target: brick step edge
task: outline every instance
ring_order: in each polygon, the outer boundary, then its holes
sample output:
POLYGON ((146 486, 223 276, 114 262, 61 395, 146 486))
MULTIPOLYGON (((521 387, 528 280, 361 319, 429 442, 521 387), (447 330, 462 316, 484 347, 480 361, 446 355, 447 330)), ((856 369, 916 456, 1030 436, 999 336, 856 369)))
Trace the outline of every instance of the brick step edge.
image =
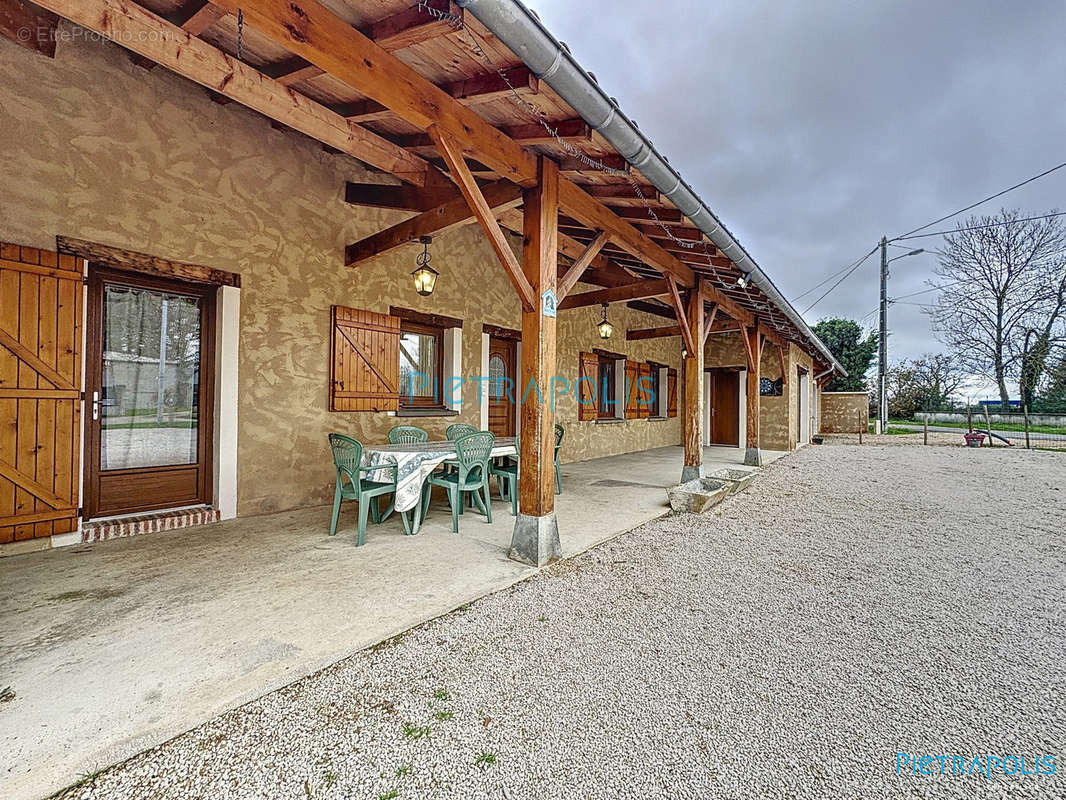
POLYGON ((96 542, 160 531, 177 529, 213 523, 220 521, 220 512, 216 509, 205 508, 149 514, 117 520, 87 523, 82 528, 81 542, 85 543, 96 542))

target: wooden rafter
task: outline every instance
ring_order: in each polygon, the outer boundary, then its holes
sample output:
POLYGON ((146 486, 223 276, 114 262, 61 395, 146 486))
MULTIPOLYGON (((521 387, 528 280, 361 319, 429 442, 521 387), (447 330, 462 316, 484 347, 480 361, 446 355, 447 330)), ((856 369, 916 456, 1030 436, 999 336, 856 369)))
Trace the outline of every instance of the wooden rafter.
POLYGON ((706 345, 707 338, 713 328, 713 327, 718 310, 718 304, 712 304, 709 315, 705 318, 703 340, 702 345, 706 345))
MULTIPOLYGON (((574 156, 565 156, 559 160, 560 172, 602 176, 602 171, 597 167, 590 167, 586 161, 574 156)), ((623 172, 631 172, 631 166, 623 156, 615 154, 606 154, 589 158, 608 169, 623 172)))
POLYGON ((657 338, 672 337, 681 335, 681 329, 679 325, 666 326, 644 329, 635 329, 627 330, 626 335, 627 341, 643 340, 657 338))
MULTIPOLYGON (((553 144, 557 141, 541 124, 533 124, 499 127, 502 133, 514 141, 527 146, 553 144)), ((592 127, 582 119, 570 119, 550 124, 564 141, 575 143, 586 143, 592 140, 592 127)), ((396 144, 407 149, 430 150, 435 146, 429 134, 412 134, 393 138, 396 144)))
MULTIPOLYGON (((473 105, 492 101, 504 96, 511 96, 512 91, 521 95, 537 94, 539 90, 539 79, 524 65, 505 70, 503 77, 497 72, 487 73, 440 86, 446 93, 465 105, 473 105)), ((386 106, 374 100, 362 100, 351 103, 339 104, 331 107, 338 113, 356 122, 372 121, 393 116, 393 112, 386 106)))
POLYGON ((529 312, 536 308, 537 302, 533 289, 503 232, 489 204, 467 166, 460 150, 445 133, 432 124, 427 130, 438 151, 448 163, 452 175, 474 216, 482 228, 521 301, 524 311, 529 312))
POLYGON ((680 326, 681 334, 688 352, 692 353, 696 351, 696 347, 692 335, 684 304, 678 290, 676 282, 671 279, 668 280, 669 290, 669 295, 675 311, 680 326))
POLYGON ((669 294, 670 290, 667 279, 638 281, 620 286, 569 295, 566 299, 559 303, 560 310, 592 306, 607 303, 663 296, 669 294))
POLYGON ((733 319, 742 324, 753 324, 754 316, 722 291, 713 287, 706 281, 701 281, 700 290, 705 301, 713 303, 733 319))
MULTIPOLYGON (((527 187, 537 184, 536 156, 423 77, 418 72, 351 27, 316 0, 217 0, 217 4, 234 13, 241 8, 250 26, 370 98, 389 106, 404 120, 424 130, 433 125, 457 142, 465 154, 476 158, 504 177, 527 187)), ((569 180, 560 180, 559 193, 560 207, 591 228, 610 232, 612 240, 687 287, 695 284, 694 272, 569 180)))
POLYGON ((307 97, 278 84, 255 69, 231 57, 209 44, 137 5, 123 0, 40 0, 39 5, 112 40, 214 91, 222 94, 288 126, 413 184, 424 185, 445 179, 425 161, 366 129, 354 124, 307 97))
POLYGON ((558 297, 559 301, 563 301, 599 253, 608 240, 608 234, 603 231, 599 231, 593 241, 589 243, 585 250, 572 264, 558 284, 558 297))
MULTIPOLYGON (((205 0, 195 0, 176 12, 167 17, 168 21, 181 28, 192 36, 198 37, 226 16, 226 11, 205 0)), ((136 56, 133 62, 148 70, 154 69, 157 62, 142 56, 136 56)))
POLYGON ((749 372, 756 370, 756 348, 753 341, 757 337, 758 326, 744 326, 742 329, 742 337, 745 348, 747 363, 749 372))
POLYGON ((439 206, 460 196, 458 189, 452 184, 434 187, 414 187, 406 185, 367 184, 350 182, 346 186, 346 202, 352 205, 406 211, 423 212, 439 206))
MULTIPOLYGON (((466 198, 460 194, 455 194, 451 199, 418 215, 347 246, 345 254, 345 265, 355 266, 415 241, 425 235, 437 235, 475 221, 475 217, 466 198)), ((522 189, 508 181, 498 181, 484 187, 481 191, 482 197, 494 214, 520 205, 522 201, 522 189)))
POLYGON ((657 316, 676 321, 676 315, 671 306, 666 306, 644 301, 635 301, 627 302, 627 307, 644 313, 657 316))

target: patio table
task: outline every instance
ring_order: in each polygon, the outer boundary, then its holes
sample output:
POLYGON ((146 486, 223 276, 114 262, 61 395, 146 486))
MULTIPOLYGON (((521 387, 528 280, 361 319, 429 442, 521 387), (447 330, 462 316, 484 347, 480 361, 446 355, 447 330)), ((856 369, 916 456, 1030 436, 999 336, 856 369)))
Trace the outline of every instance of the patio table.
MULTIPOLYGON (((384 470, 394 464, 397 468, 395 502, 395 511, 403 513, 415 510, 411 533, 416 533, 420 525, 422 487, 429 476, 441 463, 457 457, 454 441, 431 441, 422 443, 370 445, 364 447, 363 465, 369 467, 382 467, 382 471, 367 473, 368 480, 391 481, 391 473, 384 470)), ((498 437, 491 452, 492 458, 517 454, 514 437, 498 437)))

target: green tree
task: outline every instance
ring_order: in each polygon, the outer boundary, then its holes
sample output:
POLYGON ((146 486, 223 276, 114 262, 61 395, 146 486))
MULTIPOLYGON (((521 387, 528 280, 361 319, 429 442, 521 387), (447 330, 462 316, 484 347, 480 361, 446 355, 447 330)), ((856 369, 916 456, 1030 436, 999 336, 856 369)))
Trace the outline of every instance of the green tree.
POLYGON ((1049 412, 1066 412, 1066 350, 1057 363, 1048 370, 1046 384, 1033 404, 1033 410, 1049 412))
POLYGON ((876 332, 871 332, 865 335, 862 327, 856 321, 844 318, 833 318, 820 320, 814 327, 814 332, 847 371, 847 377, 835 377, 826 388, 829 392, 865 391, 868 387, 865 376, 878 349, 878 336, 876 332))

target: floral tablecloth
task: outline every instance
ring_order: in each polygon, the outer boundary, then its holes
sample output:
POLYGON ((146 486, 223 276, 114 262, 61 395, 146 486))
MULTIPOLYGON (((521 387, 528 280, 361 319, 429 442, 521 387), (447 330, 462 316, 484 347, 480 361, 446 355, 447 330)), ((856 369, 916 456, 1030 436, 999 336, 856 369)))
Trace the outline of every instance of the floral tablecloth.
MULTIPOLYGON (((405 512, 416 508, 421 495, 422 487, 429 475, 444 461, 456 458, 455 443, 447 440, 413 444, 396 444, 365 446, 364 451, 364 467, 384 467, 393 464, 397 465, 397 489, 395 495, 395 511, 405 512)), ((517 454, 513 437, 501 437, 496 439, 492 454, 492 458, 517 454)), ((391 480, 391 470, 367 473, 368 480, 387 482, 391 480)))

